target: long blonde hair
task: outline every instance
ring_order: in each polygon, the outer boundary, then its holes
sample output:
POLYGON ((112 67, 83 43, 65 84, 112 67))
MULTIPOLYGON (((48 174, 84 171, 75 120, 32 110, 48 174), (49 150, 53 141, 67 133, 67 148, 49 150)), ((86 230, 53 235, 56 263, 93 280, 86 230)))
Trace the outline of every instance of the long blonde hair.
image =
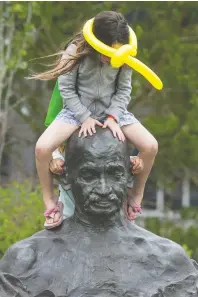
POLYGON ((41 73, 35 74, 31 75, 33 76, 28 77, 28 79, 51 80, 57 79, 57 77, 64 73, 70 72, 74 67, 78 64, 87 56, 93 55, 95 51, 94 50, 86 41, 83 36, 82 32, 79 32, 65 45, 64 50, 60 51, 52 55, 46 57, 59 56, 57 60, 49 66, 54 66, 49 70, 41 73), (76 52, 75 56, 70 55, 70 57, 66 59, 62 59, 62 54, 63 56, 64 51, 70 44, 75 44, 76 46, 76 52))

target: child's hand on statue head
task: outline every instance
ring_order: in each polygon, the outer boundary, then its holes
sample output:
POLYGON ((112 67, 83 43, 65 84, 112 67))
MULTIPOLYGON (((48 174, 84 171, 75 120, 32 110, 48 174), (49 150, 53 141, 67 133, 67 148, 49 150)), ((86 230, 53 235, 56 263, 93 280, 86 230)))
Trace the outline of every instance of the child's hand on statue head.
POLYGON ((130 156, 130 161, 132 165, 132 169, 131 170, 132 174, 136 175, 140 173, 144 168, 144 163, 142 159, 140 157, 136 156, 130 156))
POLYGON ((116 121, 113 117, 108 117, 104 123, 103 128, 108 128, 110 129, 112 133, 115 138, 117 137, 119 140, 124 142, 125 141, 125 137, 122 131, 116 121))
POLYGON ((82 123, 81 128, 79 133, 79 137, 81 137, 83 135, 85 137, 87 137, 87 135, 93 136, 92 135, 97 132, 96 131, 95 126, 97 125, 101 127, 103 126, 102 123, 101 123, 97 120, 90 117, 88 118, 82 123))
POLYGON ((64 163, 65 163, 62 159, 58 158, 51 160, 49 166, 51 172, 55 174, 59 174, 59 175, 64 173, 64 163))

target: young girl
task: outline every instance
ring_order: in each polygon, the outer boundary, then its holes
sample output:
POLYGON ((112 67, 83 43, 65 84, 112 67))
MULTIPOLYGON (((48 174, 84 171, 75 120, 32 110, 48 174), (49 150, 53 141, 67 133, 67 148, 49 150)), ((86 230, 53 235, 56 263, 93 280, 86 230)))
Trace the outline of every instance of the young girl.
MULTIPOLYGON (((128 218, 131 219, 134 215, 135 205, 140 206, 143 196, 145 184, 153 164, 158 149, 158 145, 155 139, 139 122, 133 115, 127 111, 127 107, 131 98, 131 79, 132 71, 129 67, 124 66, 119 69, 110 67, 109 58, 103 56, 97 53, 85 40, 81 32, 74 37, 68 46, 62 58, 58 61, 56 66, 51 70, 34 76, 35 78, 45 80, 55 79, 58 77, 59 90, 63 99, 63 108, 56 118, 39 139, 36 145, 36 161, 38 173, 42 187, 43 193, 43 197, 46 209, 46 220, 45 227, 50 228, 56 226, 62 222, 62 205, 57 203, 53 193, 52 179, 52 175, 49 170, 49 163, 51 159, 52 153, 58 146, 66 140, 80 127, 79 136, 93 135, 96 131, 96 125, 105 128, 109 128, 115 137, 122 141, 126 138, 139 150, 139 157, 144 161, 144 169, 136 178, 134 187, 130 189, 128 203, 126 203, 125 208, 128 218), (53 220, 49 215, 53 213, 54 215, 53 220)), ((129 31, 127 22, 121 14, 113 11, 99 13, 95 18, 93 26, 93 33, 99 40, 108 45, 116 48, 124 44, 129 44, 129 31)))

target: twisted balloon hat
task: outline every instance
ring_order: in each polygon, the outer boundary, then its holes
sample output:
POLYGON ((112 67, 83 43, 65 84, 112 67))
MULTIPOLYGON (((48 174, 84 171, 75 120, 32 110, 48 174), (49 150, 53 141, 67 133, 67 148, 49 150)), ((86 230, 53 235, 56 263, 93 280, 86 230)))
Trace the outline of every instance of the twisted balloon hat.
POLYGON ((137 38, 133 30, 129 26, 129 44, 121 45, 120 47, 116 48, 111 47, 98 40, 93 33, 93 29, 94 17, 86 22, 83 28, 83 34, 86 41, 97 51, 102 54, 111 58, 111 63, 112 67, 117 68, 121 67, 124 64, 126 64, 138 72, 146 78, 156 89, 161 90, 163 86, 163 84, 159 77, 149 68, 143 63, 139 60, 133 57, 137 55, 137 38))

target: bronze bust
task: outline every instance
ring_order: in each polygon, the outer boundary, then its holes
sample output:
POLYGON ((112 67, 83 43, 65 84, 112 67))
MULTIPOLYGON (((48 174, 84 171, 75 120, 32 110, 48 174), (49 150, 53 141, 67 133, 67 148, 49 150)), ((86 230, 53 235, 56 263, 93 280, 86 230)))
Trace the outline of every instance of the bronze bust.
POLYGON ((30 237, 15 244, 8 249, 0 263, 0 297, 7 297, 99 297, 198 297, 198 273, 197 264, 190 259, 179 245, 169 240, 158 236, 128 221, 124 216, 122 210, 122 202, 126 199, 127 177, 129 170, 129 157, 126 143, 120 142, 112 136, 110 130, 98 129, 95 135, 84 139, 78 138, 77 133, 72 136, 68 143, 67 162, 69 177, 76 204, 75 216, 65 221, 59 228, 52 230, 43 230, 30 237))

